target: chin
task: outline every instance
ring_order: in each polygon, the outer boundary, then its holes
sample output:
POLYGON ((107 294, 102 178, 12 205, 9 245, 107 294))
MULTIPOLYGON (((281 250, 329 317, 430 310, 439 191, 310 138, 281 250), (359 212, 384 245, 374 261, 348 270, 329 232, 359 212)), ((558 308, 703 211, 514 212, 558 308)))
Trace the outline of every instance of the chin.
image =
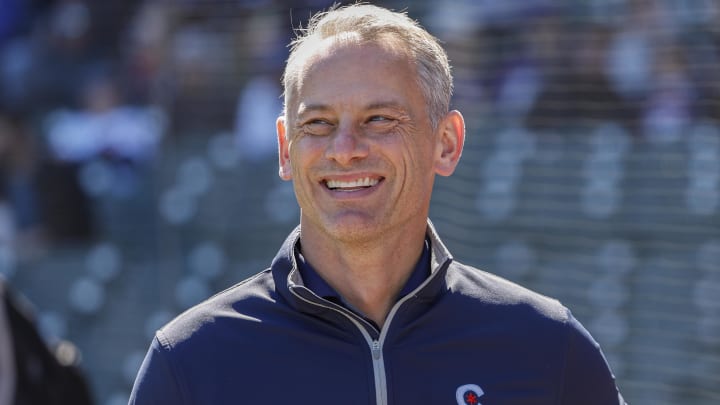
POLYGON ((383 230, 382 225, 373 221, 363 220, 356 218, 351 219, 345 218, 344 220, 335 222, 326 228, 328 232, 333 238, 346 243, 358 243, 374 241, 383 235, 383 230))

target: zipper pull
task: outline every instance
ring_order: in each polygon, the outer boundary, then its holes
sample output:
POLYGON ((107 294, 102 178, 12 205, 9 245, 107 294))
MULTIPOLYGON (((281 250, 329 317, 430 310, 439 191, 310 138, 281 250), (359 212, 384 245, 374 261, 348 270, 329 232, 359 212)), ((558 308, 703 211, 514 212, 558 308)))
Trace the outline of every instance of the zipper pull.
POLYGON ((371 348, 373 359, 377 360, 381 358, 382 352, 382 348, 381 350, 380 342, 377 340, 373 340, 371 348))

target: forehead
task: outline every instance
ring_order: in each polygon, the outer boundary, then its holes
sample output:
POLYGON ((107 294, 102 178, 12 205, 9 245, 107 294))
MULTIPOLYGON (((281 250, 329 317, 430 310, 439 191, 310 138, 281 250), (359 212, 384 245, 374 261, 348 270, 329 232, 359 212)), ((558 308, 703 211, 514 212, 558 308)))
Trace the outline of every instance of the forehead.
POLYGON ((349 35, 340 38, 336 37, 316 43, 308 53, 300 69, 291 99, 290 104, 307 101, 308 98, 328 96, 333 95, 348 100, 355 96, 369 96, 369 93, 376 93, 379 98, 384 93, 402 93, 397 96, 410 96, 417 86, 415 67, 407 53, 391 40, 387 42, 363 42, 349 35))
POLYGON ((362 42, 352 39, 342 38, 325 41, 310 54, 301 71, 301 78, 306 79, 312 76, 315 72, 319 71, 336 69, 341 70, 350 66, 357 66, 359 62, 367 62, 362 64, 364 68, 375 67, 379 69, 391 67, 395 70, 410 68, 411 64, 407 53, 390 43, 372 42, 362 42))
POLYGON ((358 32, 344 32, 325 38, 312 40, 307 43, 305 48, 302 53, 305 55, 305 68, 310 63, 320 58, 324 58, 333 54, 344 50, 361 48, 384 52, 393 53, 399 56, 409 56, 400 38, 391 33, 378 34, 375 38, 363 38, 358 32))

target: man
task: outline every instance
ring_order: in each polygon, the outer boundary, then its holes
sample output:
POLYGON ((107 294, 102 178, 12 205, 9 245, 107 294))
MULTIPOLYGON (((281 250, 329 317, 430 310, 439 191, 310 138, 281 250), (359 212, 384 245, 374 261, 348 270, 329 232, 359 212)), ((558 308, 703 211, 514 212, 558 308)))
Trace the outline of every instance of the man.
POLYGON ((301 211, 300 226, 290 235, 268 269, 189 310, 158 331, 140 371, 129 403, 134 404, 476 404, 624 404, 598 345, 562 305, 483 271, 454 262, 427 218, 434 175, 450 176, 460 159, 464 138, 464 121, 459 111, 449 111, 452 80, 446 54, 433 37, 403 14, 368 5, 352 5, 316 15, 292 47, 284 75, 285 112, 277 122, 280 177, 292 181, 301 211))

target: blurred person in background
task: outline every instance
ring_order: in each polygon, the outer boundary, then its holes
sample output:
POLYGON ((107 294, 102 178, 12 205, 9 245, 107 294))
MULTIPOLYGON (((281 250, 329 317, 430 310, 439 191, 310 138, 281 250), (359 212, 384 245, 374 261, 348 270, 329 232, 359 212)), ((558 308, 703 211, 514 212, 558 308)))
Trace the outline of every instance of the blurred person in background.
POLYGON ((241 403, 366 404, 411 403, 504 404, 625 404, 598 344, 564 305, 486 272, 454 261, 427 217, 435 175, 451 176, 459 161, 466 136, 461 112, 449 109, 453 82, 446 54, 435 38, 404 14, 369 5, 352 5, 317 14, 294 42, 284 73, 285 111, 277 121, 280 178, 292 182, 301 211, 300 226, 291 233, 268 269, 192 308, 157 331, 134 385, 129 404, 220 404, 241 403))
POLYGON ((133 197, 143 164, 155 156, 164 133, 164 114, 154 107, 131 105, 125 102, 120 88, 122 84, 115 76, 111 69, 101 67, 93 74, 88 76, 81 87, 79 109, 60 108, 49 114, 45 122, 48 151, 52 159, 60 165, 71 167, 76 166, 79 173, 91 163, 100 163, 105 167, 111 180, 100 184, 94 183, 83 184, 85 193, 95 195, 104 193, 120 197, 133 197))
POLYGON ((92 401, 89 387, 79 366, 79 353, 72 343, 63 341, 54 347, 47 345, 40 334, 35 323, 28 303, 10 289, 2 276, 0 276, 0 405, 91 405, 92 401))
POLYGON ((254 163, 269 163, 274 164, 277 152, 277 144, 274 138, 267 136, 268 130, 282 107, 282 102, 278 96, 281 92, 280 84, 283 62, 287 56, 283 46, 286 39, 285 33, 282 28, 285 21, 274 15, 268 16, 258 13, 249 16, 247 33, 243 37, 242 46, 247 49, 248 59, 255 62, 246 68, 248 77, 240 92, 235 116, 234 131, 239 154, 245 160, 254 163))
MULTIPOLYGON (((557 27, 560 23, 554 22, 551 27, 543 26, 548 30, 558 30, 553 34, 549 34, 553 41, 531 37, 533 48, 541 49, 544 42, 547 49, 552 42, 559 49, 573 49, 577 51, 554 56, 544 55, 556 64, 544 67, 544 82, 529 112, 526 122, 527 127, 536 130, 555 130, 569 127, 580 128, 594 128, 606 122, 613 122, 630 130, 634 129, 636 115, 631 107, 612 86, 605 70, 609 45, 613 32, 602 25, 577 25, 568 30, 575 35, 556 35, 561 32, 557 27)), ((538 36, 537 32, 533 31, 530 36, 538 36)))
POLYGON ((41 250, 45 241, 45 231, 40 192, 38 185, 39 159, 38 145, 23 114, 0 110, 0 206, 6 211, 5 220, 0 226, 4 231, 0 232, 4 237, 0 237, 0 244, 9 247, 8 251, 17 252, 21 258, 41 250))
POLYGON ((45 153, 44 146, 37 137, 28 118, 22 113, 0 112, 0 204, 10 212, 13 239, 10 243, 20 259, 42 252, 49 241, 62 243, 71 241, 88 240, 93 233, 92 216, 87 196, 78 183, 76 167, 62 162, 45 153))

